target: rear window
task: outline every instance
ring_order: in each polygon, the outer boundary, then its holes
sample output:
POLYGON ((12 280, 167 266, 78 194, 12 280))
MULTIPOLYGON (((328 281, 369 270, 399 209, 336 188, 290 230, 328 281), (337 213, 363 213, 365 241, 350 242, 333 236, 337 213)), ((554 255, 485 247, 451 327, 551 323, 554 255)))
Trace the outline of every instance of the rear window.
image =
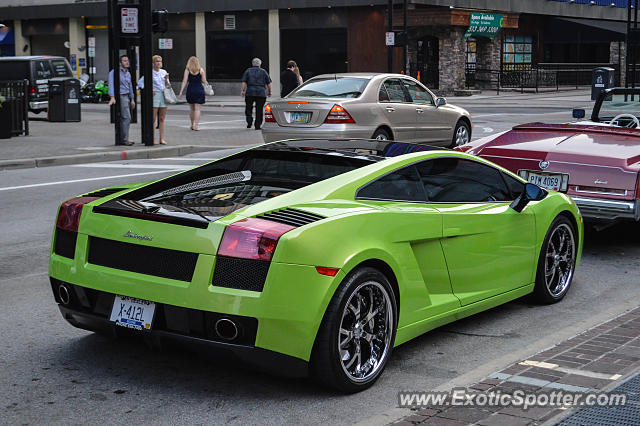
POLYGON ((71 77, 72 75, 70 67, 65 59, 51 59, 51 63, 53 71, 55 77, 71 77))
POLYGON ((320 98, 356 98, 360 96, 370 80, 366 78, 337 77, 333 78, 312 79, 295 89, 288 96, 288 98, 305 98, 309 97, 320 98))
POLYGON ((336 153, 315 152, 298 152, 271 150, 251 150, 212 163, 144 188, 123 197, 152 203, 159 205, 190 209, 206 216, 221 217, 239 209, 358 168, 375 162, 362 156, 336 153))
POLYGON ((34 73, 36 80, 49 79, 53 77, 53 72, 49 60, 37 60, 33 62, 34 69, 34 73))

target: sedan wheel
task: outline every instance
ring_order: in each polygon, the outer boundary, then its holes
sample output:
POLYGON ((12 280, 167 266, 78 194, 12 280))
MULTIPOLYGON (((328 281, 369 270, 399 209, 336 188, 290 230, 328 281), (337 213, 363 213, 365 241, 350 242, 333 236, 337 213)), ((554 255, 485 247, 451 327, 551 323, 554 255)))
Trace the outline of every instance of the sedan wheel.
POLYGON ((374 133, 372 137, 372 139, 383 141, 389 140, 390 136, 387 131, 381 128, 382 129, 377 129, 374 133))
POLYGON ((534 293, 539 301, 545 303, 554 303, 560 301, 566 294, 570 286, 573 276, 576 258, 576 237, 574 227, 566 217, 560 216, 554 220, 548 231, 543 244, 539 259, 534 293))
POLYGON ((459 121, 456 125, 451 146, 452 148, 458 146, 464 145, 470 141, 470 130, 468 124, 463 121, 459 121))
POLYGON ((386 277, 374 268, 361 268, 349 275, 340 286, 326 311, 322 326, 318 334, 312 358, 312 368, 317 379, 323 383, 346 392, 356 392, 370 387, 383 371, 392 349, 396 327, 396 308, 394 294, 386 277))

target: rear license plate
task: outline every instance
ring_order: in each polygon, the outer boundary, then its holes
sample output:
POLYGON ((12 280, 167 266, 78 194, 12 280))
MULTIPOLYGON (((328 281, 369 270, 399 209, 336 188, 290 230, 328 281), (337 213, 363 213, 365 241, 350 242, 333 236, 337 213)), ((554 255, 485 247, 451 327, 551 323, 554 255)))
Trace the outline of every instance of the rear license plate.
POLYGON ((290 112, 288 113, 289 117, 289 123, 298 124, 305 124, 309 122, 311 116, 311 112, 290 112))
POLYGON ((566 191, 566 182, 568 182, 568 176, 564 174, 538 173, 539 172, 525 171, 523 170, 518 174, 529 182, 537 185, 544 188, 556 191, 566 191))
POLYGON ((155 311, 155 303, 150 301, 124 296, 116 295, 111 314, 110 319, 115 325, 140 330, 150 331, 155 311))

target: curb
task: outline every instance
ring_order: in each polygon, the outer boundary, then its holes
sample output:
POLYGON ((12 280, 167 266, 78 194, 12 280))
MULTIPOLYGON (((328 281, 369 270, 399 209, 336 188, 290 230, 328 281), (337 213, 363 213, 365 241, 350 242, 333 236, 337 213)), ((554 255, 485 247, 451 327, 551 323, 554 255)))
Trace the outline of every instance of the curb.
POLYGON ((142 159, 161 158, 175 156, 182 156, 193 153, 226 149, 235 147, 185 145, 180 146, 162 147, 151 149, 138 149, 93 153, 89 153, 28 159, 0 160, 0 170, 4 170, 45 167, 87 163, 106 162, 113 161, 142 159))

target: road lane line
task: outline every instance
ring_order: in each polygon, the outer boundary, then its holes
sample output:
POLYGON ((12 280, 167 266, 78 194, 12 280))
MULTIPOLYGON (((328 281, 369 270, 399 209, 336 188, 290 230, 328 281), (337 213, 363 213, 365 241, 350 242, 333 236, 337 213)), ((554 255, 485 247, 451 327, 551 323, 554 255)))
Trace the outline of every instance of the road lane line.
POLYGON ((151 169, 160 169, 181 170, 185 170, 195 167, 191 165, 157 164, 141 164, 129 163, 125 164, 115 163, 87 163, 85 164, 81 164, 71 165, 71 167, 82 168, 128 168, 151 169))
POLYGON ((30 188, 37 187, 57 185, 92 181, 110 179, 115 179, 129 177, 139 176, 162 173, 164 172, 181 171, 180 169, 173 169, 169 170, 166 170, 147 172, 119 175, 102 177, 81 179, 73 180, 61 181, 27 185, 16 186, 8 187, 4 187, 0 188, 0 191, 5 191, 9 190, 30 188))

